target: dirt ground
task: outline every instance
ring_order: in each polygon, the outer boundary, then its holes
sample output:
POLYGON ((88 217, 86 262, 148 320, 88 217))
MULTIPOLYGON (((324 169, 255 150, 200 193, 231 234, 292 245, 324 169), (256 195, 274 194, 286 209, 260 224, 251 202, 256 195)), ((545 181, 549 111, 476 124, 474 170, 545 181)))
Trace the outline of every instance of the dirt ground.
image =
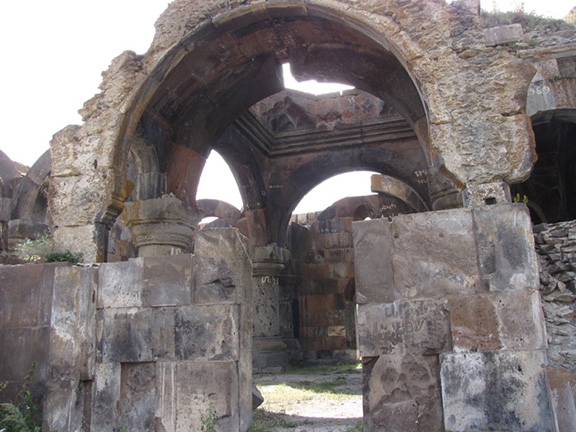
POLYGON ((354 366, 347 367, 320 367, 316 374, 314 368, 308 368, 300 371, 296 369, 284 374, 263 374, 254 376, 254 381, 266 401, 254 412, 254 421, 250 432, 362 432, 362 395, 361 372, 354 366))

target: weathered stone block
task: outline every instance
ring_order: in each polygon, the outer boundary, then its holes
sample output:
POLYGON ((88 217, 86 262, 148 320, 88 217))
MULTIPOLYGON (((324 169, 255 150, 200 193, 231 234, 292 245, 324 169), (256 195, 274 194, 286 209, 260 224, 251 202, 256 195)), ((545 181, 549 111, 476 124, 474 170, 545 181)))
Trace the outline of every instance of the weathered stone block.
MULTIPOLYGON (((212 410, 219 419, 217 425, 218 430, 235 431, 246 430, 247 426, 243 428, 240 423, 238 380, 235 362, 195 362, 163 363, 157 363, 156 381, 157 393, 157 429, 162 430, 180 432, 201 430, 201 416, 208 417, 212 410)), ((247 394, 242 396, 248 400, 251 407, 251 389, 247 388, 247 394)), ((250 422, 250 414, 244 420, 250 422)))
POLYGON ((121 364, 116 362, 112 363, 106 362, 97 362, 95 365, 94 388, 91 417, 92 421, 90 431, 111 431, 118 427, 119 424, 117 412, 117 404, 120 398, 121 386, 121 364))
POLYGON ((191 303, 192 273, 194 257, 189 254, 160 257, 148 257, 143 260, 143 269, 142 302, 143 306, 164 306, 187 305, 191 303))
POLYGON ((195 306, 178 308, 175 313, 175 338, 176 358, 180 360, 221 361, 237 360, 239 353, 239 324, 238 307, 231 305, 213 305, 211 306, 195 306))
POLYGON ((99 311, 97 325, 101 330, 98 335, 99 355, 98 361, 133 362, 154 361, 152 341, 155 329, 153 327, 153 309, 123 308, 116 309, 106 309, 99 311))
POLYGON ((450 322, 446 303, 441 301, 399 301, 394 303, 358 305, 358 335, 360 356, 396 355, 408 353, 430 354, 444 352, 451 349, 450 322))
POLYGON ((410 431, 436 431, 442 429, 442 410, 440 394, 439 369, 438 356, 406 355, 385 355, 364 364, 363 368, 364 402, 364 421, 369 430, 379 430, 399 432, 410 431))
POLYGON ((488 46, 492 46, 521 41, 523 38, 523 32, 521 24, 510 24, 501 26, 489 28, 483 30, 485 38, 485 44, 488 46))
POLYGON ((401 301, 400 306, 403 323, 405 344, 408 351, 428 355, 449 351, 452 347, 449 314, 446 301, 401 301))
POLYGON ((220 229, 204 230, 199 232, 195 240, 195 268, 193 272, 193 302, 202 304, 223 302, 249 304, 252 300, 252 269, 246 239, 236 229, 228 228, 218 228, 220 229))
POLYGON ((99 275, 98 304, 98 308, 117 308, 142 307, 143 273, 143 258, 136 258, 126 262, 114 263, 105 263, 101 265, 99 275))
POLYGON ((116 405, 118 412, 118 425, 125 425, 131 430, 143 431, 154 430, 156 403, 157 399, 156 394, 156 373, 157 369, 155 362, 141 362, 139 363, 125 363, 121 364, 120 381, 120 393, 118 402, 116 405))
POLYGON ((451 295, 459 295, 483 291, 478 268, 475 240, 473 229, 472 213, 468 210, 450 210, 406 215, 395 218, 392 223, 391 231, 394 243, 392 262, 394 285, 401 298, 444 298, 451 295))
POLYGON ((403 322, 400 310, 400 306, 396 303, 382 303, 378 304, 367 304, 358 306, 358 330, 359 346, 360 356, 365 357, 378 356, 384 354, 390 355, 393 354, 399 355, 405 353, 404 341, 403 337, 404 331, 403 322))
POLYGON ((543 319, 538 292, 515 291, 506 293, 498 293, 466 297, 454 297, 449 299, 449 303, 452 333, 455 351, 493 351, 501 349, 514 350, 521 350, 544 349, 546 345, 545 331, 543 325, 543 319))
POLYGON ((49 347, 50 331, 49 327, 41 327, 37 328, 6 328, 0 329, 0 375, 3 381, 22 381, 29 371, 34 363, 43 364, 47 364, 49 357, 49 347))
POLYGON ((490 296, 492 301, 496 305, 496 309, 498 316, 500 339, 505 350, 538 350, 547 348, 545 324, 539 292, 535 291, 530 292, 522 291, 495 293, 490 296))
POLYGON ((35 327, 49 325, 52 303, 53 280, 55 268, 64 264, 31 264, 29 265, 0 267, 0 328, 35 327))
POLYGON ((60 379, 80 378, 84 380, 92 379, 92 373, 96 328, 95 324, 96 306, 94 299, 96 294, 96 281, 98 270, 94 268, 76 267, 56 267, 54 279, 54 290, 50 332, 50 364, 52 377, 60 379))
POLYGON ((474 224, 476 232, 481 275, 488 283, 491 291, 523 289, 536 289, 539 285, 538 265, 535 250, 530 217, 525 204, 502 204, 473 209, 474 224))
POLYGON ((353 233, 355 257, 356 293, 356 302, 360 304, 372 302, 381 303, 394 301, 398 294, 394 288, 393 280, 392 263, 393 244, 390 223, 384 219, 358 222, 353 223, 353 233))
POLYGON ((558 424, 558 432, 570 432, 576 430, 576 373, 563 369, 548 367, 547 372, 548 380, 550 387, 552 401, 557 418, 558 424))
POLYGON ((487 296, 471 296, 467 297, 453 297, 449 299, 449 304, 452 332, 452 337, 455 350, 493 351, 500 349, 502 345, 499 336, 497 315, 494 305, 487 296))
POLYGON ((446 431, 523 431, 542 432, 555 430, 544 369, 544 365, 546 361, 544 353, 540 351, 515 351, 509 352, 441 354, 442 401, 443 399, 446 431))

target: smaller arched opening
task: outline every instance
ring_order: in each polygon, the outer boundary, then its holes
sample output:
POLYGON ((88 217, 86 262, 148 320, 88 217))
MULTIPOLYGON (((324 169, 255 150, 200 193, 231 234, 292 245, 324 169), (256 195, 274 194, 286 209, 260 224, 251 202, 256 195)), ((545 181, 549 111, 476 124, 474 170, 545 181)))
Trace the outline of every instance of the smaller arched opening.
POLYGON ((573 198, 576 194, 576 145, 574 141, 576 134, 576 109, 563 109, 551 111, 541 112, 532 116, 532 124, 535 137, 538 159, 528 180, 512 187, 512 195, 516 201, 525 202, 530 210, 533 223, 537 224, 547 222, 552 223, 576 219, 576 202, 573 198))

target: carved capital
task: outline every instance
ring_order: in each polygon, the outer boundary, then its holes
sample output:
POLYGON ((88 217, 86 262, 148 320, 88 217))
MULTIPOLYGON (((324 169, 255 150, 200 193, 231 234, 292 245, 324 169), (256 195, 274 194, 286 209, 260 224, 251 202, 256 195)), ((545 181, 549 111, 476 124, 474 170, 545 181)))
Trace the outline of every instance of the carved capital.
POLYGON ((289 251, 274 244, 271 244, 266 246, 254 247, 252 259, 253 275, 256 276, 277 276, 285 269, 285 265, 291 256, 289 251))
POLYGON ((129 202, 125 203, 125 209, 122 215, 123 221, 130 230, 132 241, 139 251, 139 256, 168 255, 182 253, 191 243, 195 227, 201 218, 200 212, 194 207, 188 205, 173 196, 166 196, 161 198, 129 202))

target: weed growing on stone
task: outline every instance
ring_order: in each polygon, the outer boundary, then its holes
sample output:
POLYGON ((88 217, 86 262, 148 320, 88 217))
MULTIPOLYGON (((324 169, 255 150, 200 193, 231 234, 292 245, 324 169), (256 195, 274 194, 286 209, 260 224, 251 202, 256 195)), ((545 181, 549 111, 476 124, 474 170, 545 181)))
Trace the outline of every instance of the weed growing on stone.
POLYGON ((207 413, 203 413, 201 416, 201 427, 200 432, 216 432, 216 426, 219 418, 214 407, 212 402, 210 402, 210 406, 207 413))
POLYGON ((34 261, 57 262, 66 262, 77 263, 82 261, 83 255, 80 253, 74 253, 68 250, 63 250, 57 246, 49 232, 46 232, 36 239, 27 239, 16 246, 16 253, 19 258, 25 261, 34 262, 34 261))
MULTIPOLYGON (((14 403, 4 403, 0 404, 0 432, 41 432, 41 428, 39 410, 32 398, 31 388, 33 381, 33 376, 36 364, 34 363, 27 374, 21 387, 18 393, 18 400, 14 403)), ((0 389, 5 388, 5 383, 0 389)))

